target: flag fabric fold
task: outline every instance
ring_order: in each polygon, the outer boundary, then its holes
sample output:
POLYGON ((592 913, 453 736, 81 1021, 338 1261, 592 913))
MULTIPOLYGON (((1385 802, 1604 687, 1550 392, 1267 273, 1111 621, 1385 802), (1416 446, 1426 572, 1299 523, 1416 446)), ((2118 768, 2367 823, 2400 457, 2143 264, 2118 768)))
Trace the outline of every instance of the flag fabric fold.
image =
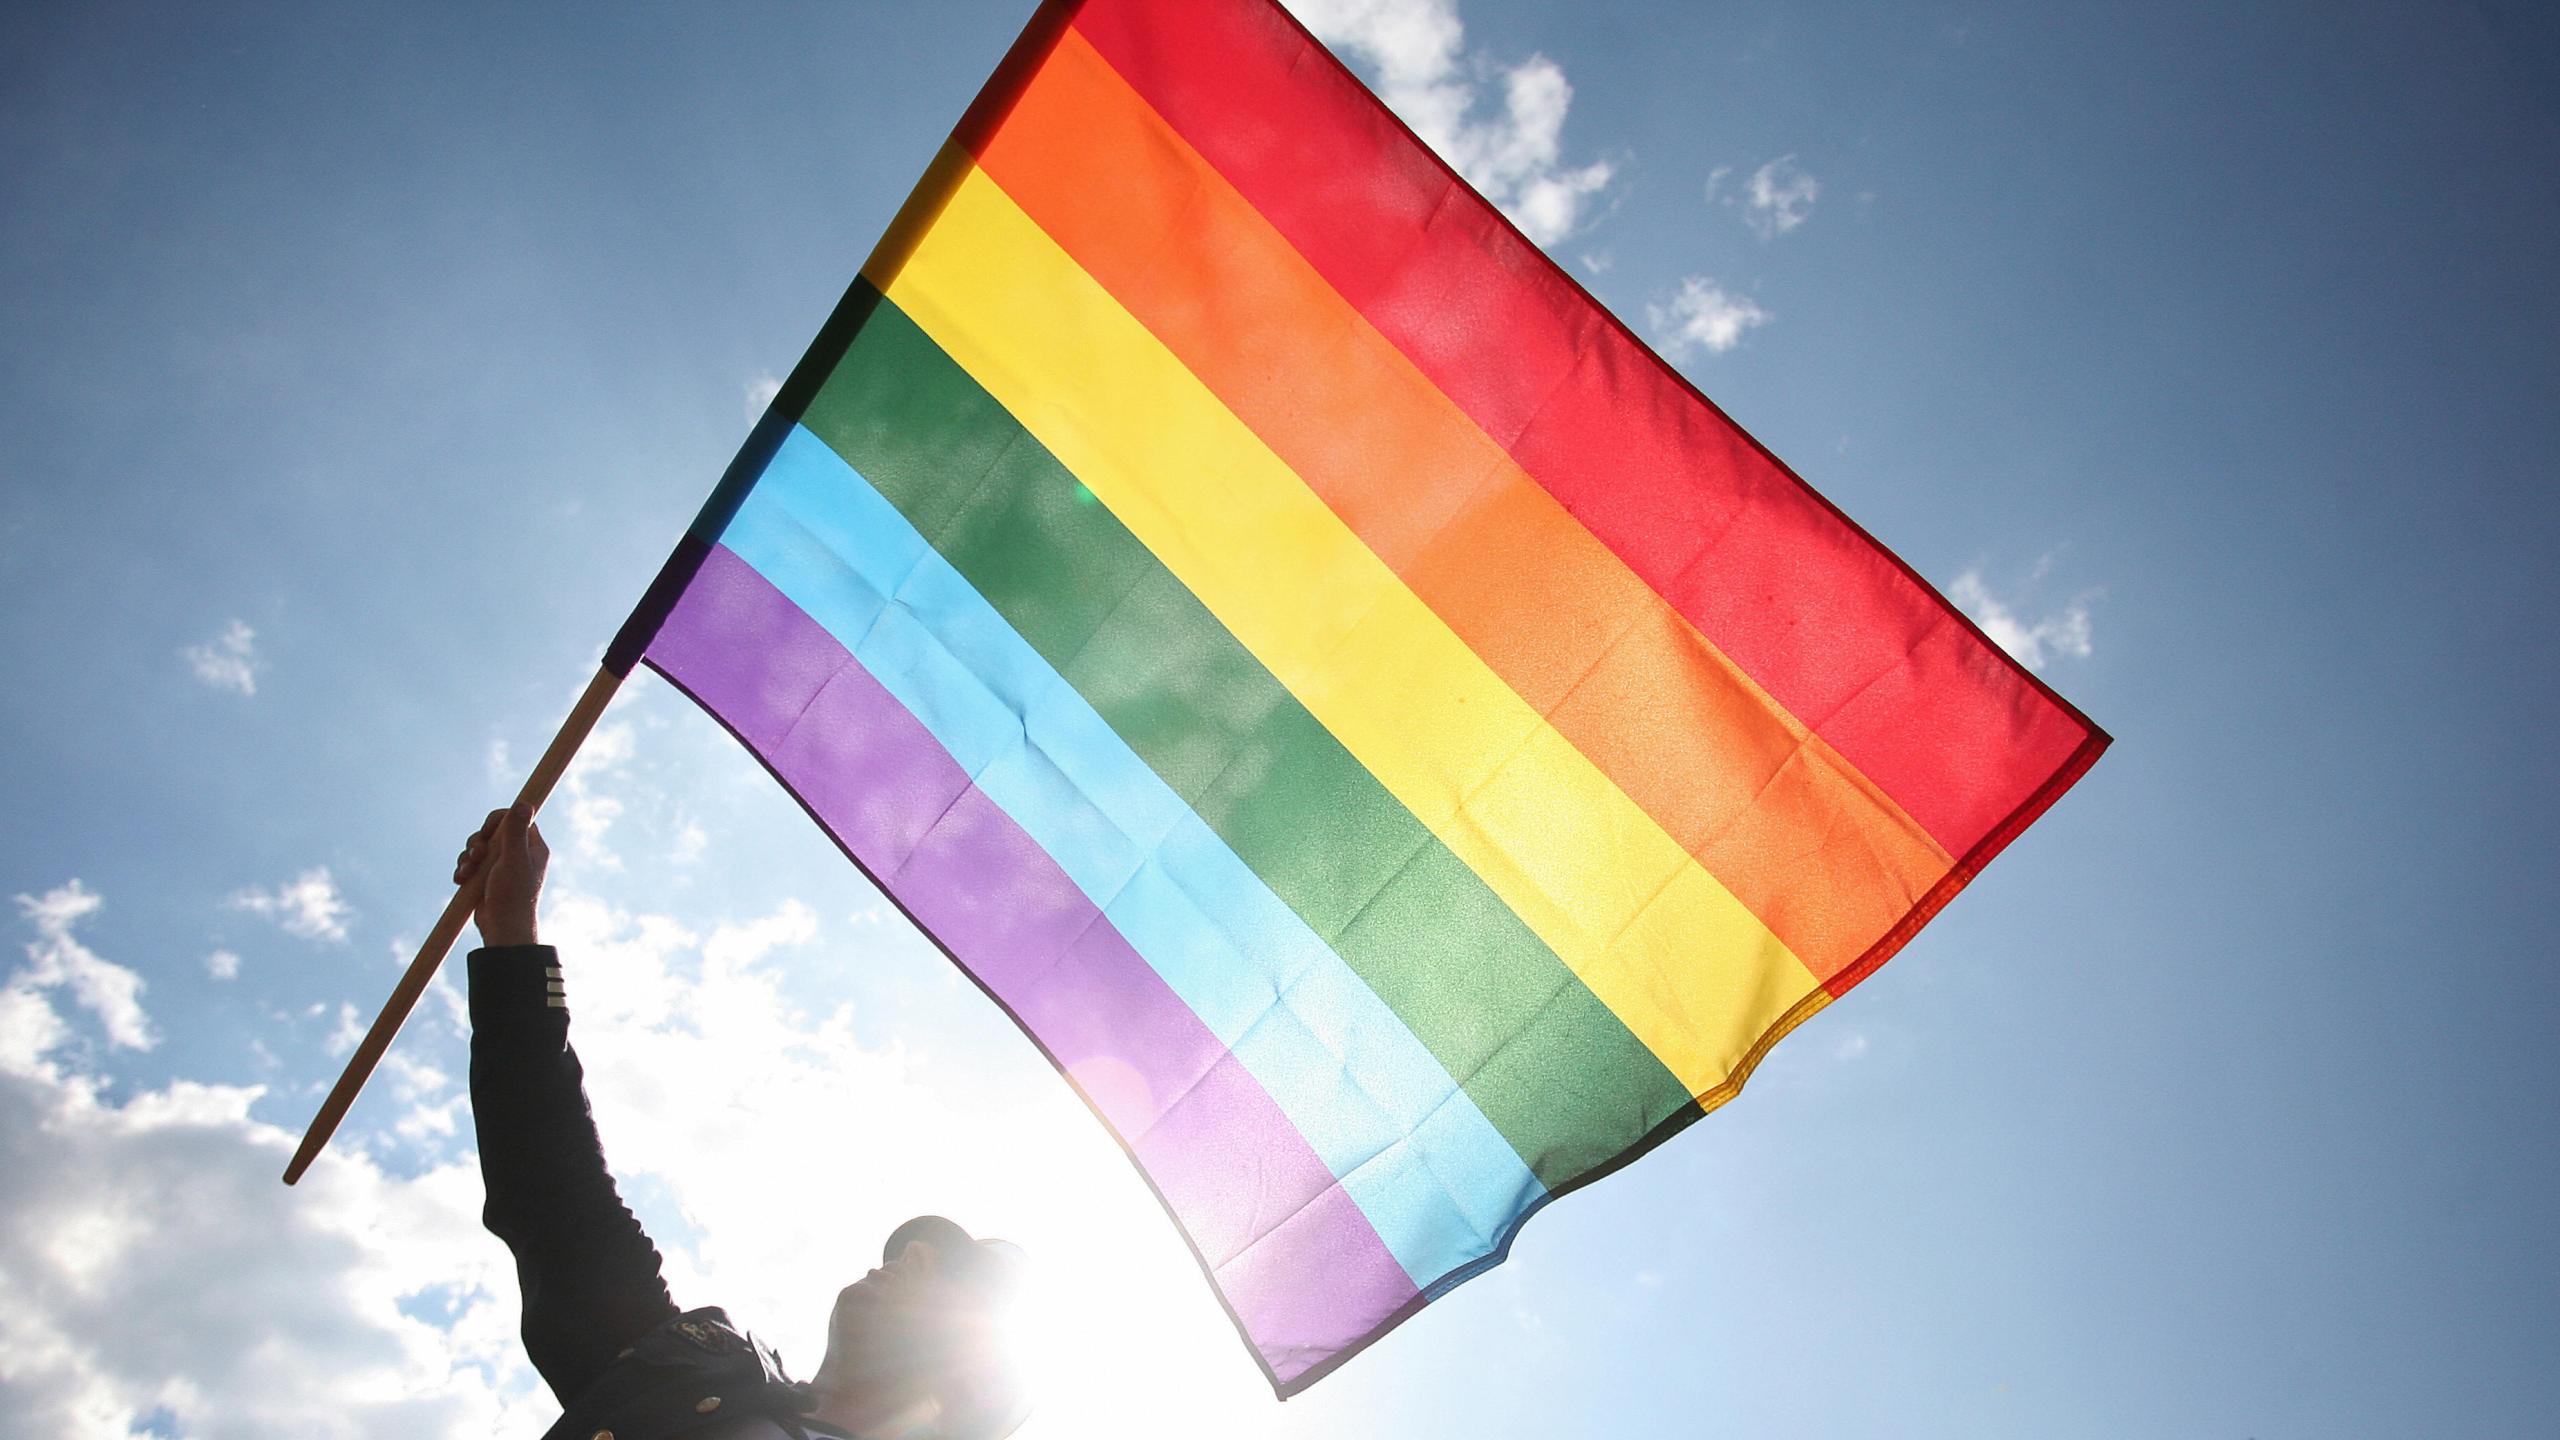
POLYGON ((1528 1214, 1636 1157, 1732 1095, 1772 1043, 1874 970, 2093 762, 2108 739, 1702 397, 1514 230, 1270 0, 1073 0, 1044 6, 988 84, 607 655, 617 673, 646 662, 717 717, 1074 1084, 1152 1184, 1276 1389, 1290 1395, 1502 1255, 1528 1214))

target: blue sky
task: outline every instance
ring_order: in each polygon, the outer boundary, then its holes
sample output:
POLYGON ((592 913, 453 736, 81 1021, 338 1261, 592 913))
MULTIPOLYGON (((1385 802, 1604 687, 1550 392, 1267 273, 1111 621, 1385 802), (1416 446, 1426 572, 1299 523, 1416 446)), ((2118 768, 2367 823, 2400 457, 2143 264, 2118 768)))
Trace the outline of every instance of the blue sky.
MULTIPOLYGON (((2560 1328, 2560 1057, 2552 947, 2560 356, 2560 29, 2522 6, 1685 5, 1613 0, 1310 0, 1299 8, 1587 283, 1783 457, 2003 636, 2119 739, 2099 768, 1891 966, 1781 1047, 1736 1104, 1527 1227, 1509 1266, 1460 1290, 1300 1400, 1275 1405, 1140 1185, 1062 1085, 709 721, 653 680, 634 681, 553 810, 555 908, 606 1135, 689 1303, 724 1303, 810 1367, 826 1297, 903 1214, 946 1209, 1034 1247, 1072 1338, 1033 1436, 2370 1436, 2547 1433, 2560 1328)), ((7 667, 0 977, 0 1431, 68 1436, 537 1433, 549 1414, 512 1347, 511 1277, 477 1222, 453 988, 433 993, 310 1183, 276 1186, 286 1148, 437 906, 453 845, 521 776, 631 602, 1029 7, 921 6, 29 8, 0 24, 0 657, 7 667)))

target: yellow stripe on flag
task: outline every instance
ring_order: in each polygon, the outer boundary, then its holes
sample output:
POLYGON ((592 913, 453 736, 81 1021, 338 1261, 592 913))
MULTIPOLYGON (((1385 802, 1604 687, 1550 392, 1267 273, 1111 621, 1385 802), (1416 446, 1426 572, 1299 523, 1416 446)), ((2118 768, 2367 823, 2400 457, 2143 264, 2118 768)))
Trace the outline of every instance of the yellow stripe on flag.
POLYGON ((1736 898, 1458 638, 1249 428, 965 157, 946 154, 937 166, 961 177, 912 249, 868 276, 1085 484, 1378 779, 1491 887, 1697 1096, 1719 1089, 1750 1048, 1816 985, 1812 973, 1736 898))

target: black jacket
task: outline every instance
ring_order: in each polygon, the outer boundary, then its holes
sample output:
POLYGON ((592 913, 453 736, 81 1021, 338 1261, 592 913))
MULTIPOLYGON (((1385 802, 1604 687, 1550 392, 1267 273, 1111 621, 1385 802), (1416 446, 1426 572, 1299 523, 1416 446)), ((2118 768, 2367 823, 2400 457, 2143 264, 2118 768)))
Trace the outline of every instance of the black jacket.
POLYGON ((841 1436, 805 1418, 806 1390, 790 1381, 773 1352, 712 1308, 679 1313, 662 1282, 660 1256, 635 1216, 621 1200, 605 1162, 583 1088, 583 1070, 569 1041, 565 987, 555 952, 548 946, 482 948, 469 955, 472 1101, 487 1199, 483 1222, 514 1254, 525 1305, 522 1332, 528 1355, 566 1408, 544 1440, 655 1440, 679 1436, 724 1440, 841 1436))

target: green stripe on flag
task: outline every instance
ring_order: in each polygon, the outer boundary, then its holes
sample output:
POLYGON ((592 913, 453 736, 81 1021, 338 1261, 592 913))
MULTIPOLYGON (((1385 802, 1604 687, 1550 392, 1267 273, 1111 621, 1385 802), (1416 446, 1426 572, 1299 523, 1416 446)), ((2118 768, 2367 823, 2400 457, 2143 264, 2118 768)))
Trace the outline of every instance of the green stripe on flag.
POLYGON ((1676 1078, 1484 884, 1371 776, 1118 520, 893 304, 881 299, 803 415, 803 422, 876 486, 1257 874, 1398 1014, 1551 1189, 1613 1160, 1693 1100, 1676 1078))

